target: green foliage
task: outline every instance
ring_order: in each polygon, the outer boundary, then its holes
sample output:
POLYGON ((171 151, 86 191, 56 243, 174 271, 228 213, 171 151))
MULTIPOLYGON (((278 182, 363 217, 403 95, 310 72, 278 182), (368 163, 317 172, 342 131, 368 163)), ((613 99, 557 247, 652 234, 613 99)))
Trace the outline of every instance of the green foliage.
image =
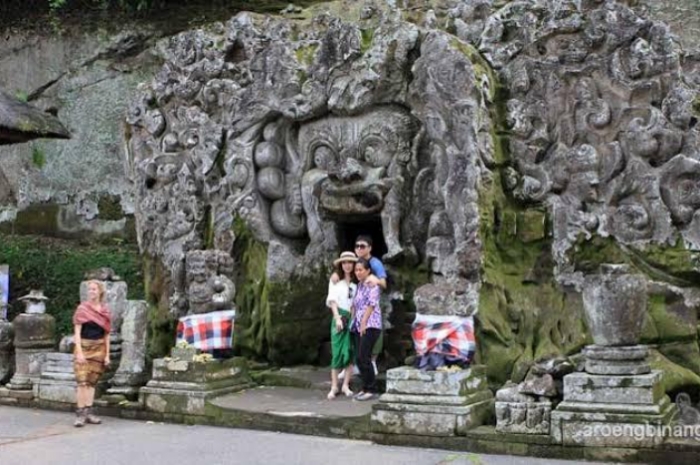
POLYGON ((46 158, 45 153, 42 147, 38 145, 34 145, 32 148, 32 163, 37 167, 42 169, 46 162, 46 158))
POLYGON ((246 356, 264 356, 267 352, 270 336, 271 315, 268 294, 269 287, 266 273, 267 259, 267 250, 265 245, 257 241, 247 227, 243 219, 236 217, 233 228, 236 238, 234 253, 241 270, 236 283, 237 291, 235 300, 238 309, 234 340, 237 347, 246 356))
POLYGON ((105 245, 95 244, 83 246, 73 242, 27 236, 0 235, 0 263, 8 264, 10 269, 10 302, 8 316, 12 318, 23 311, 24 305, 16 300, 33 289, 42 289, 49 299, 46 311, 55 317, 59 334, 71 333, 72 329, 71 319, 75 308, 79 301, 79 286, 86 271, 101 267, 110 267, 128 283, 129 299, 142 299, 144 294, 141 260, 135 247, 124 245, 105 245))

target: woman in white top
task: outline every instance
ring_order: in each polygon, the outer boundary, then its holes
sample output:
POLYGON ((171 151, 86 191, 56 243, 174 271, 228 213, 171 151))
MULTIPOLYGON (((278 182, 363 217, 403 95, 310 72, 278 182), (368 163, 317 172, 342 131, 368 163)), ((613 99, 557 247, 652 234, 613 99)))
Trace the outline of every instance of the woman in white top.
MULTIPOLYGON (((352 252, 344 252, 333 262, 336 272, 340 278, 334 285, 332 279, 329 283, 328 296, 326 302, 327 306, 332 310, 333 316, 330 327, 332 348, 331 375, 332 388, 326 397, 330 400, 334 399, 338 393, 338 374, 340 370, 347 368, 351 370, 353 357, 350 331, 351 313, 351 304, 355 294, 356 288, 354 281, 354 265, 357 260, 356 255, 352 252)), ((351 376, 346 376, 343 382, 342 393, 350 398, 353 394, 349 387, 351 376)))

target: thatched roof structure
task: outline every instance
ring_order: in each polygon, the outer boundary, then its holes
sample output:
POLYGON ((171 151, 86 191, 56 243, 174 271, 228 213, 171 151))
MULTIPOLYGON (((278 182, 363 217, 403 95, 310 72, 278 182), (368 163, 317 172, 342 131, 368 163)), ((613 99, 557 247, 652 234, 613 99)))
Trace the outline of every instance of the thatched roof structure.
POLYGON ((70 134, 57 118, 26 103, 22 102, 0 90, 0 145, 24 142, 38 138, 70 138, 70 134))

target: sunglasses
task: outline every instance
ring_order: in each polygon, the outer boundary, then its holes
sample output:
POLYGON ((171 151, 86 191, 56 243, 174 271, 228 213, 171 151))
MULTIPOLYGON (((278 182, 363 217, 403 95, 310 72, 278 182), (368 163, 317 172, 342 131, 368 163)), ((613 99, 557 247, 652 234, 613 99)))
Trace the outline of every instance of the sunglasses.
POLYGON ((364 244, 360 243, 359 244, 355 244, 355 248, 358 249, 365 249, 369 247, 368 244, 364 244))

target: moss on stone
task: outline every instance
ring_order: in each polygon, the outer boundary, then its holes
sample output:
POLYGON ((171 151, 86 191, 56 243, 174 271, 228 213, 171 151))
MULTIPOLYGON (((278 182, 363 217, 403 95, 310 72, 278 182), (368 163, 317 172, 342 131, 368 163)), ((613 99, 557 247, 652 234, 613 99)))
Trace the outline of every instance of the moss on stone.
POLYGON ((700 387, 700 376, 688 369, 680 366, 674 363, 656 350, 651 350, 650 363, 652 369, 662 371, 662 384, 664 392, 668 393, 673 396, 677 392, 696 392, 700 387))
POLYGON ((586 239, 581 236, 569 250, 569 261, 574 264, 576 270, 586 273, 597 273, 601 264, 605 263, 616 264, 620 264, 629 263, 629 260, 613 237, 604 238, 595 234, 592 238, 586 239))
POLYGON ((298 47, 295 51, 296 58, 299 63, 305 66, 310 66, 313 62, 317 51, 320 45, 314 43, 298 47))
POLYGON ((236 348, 244 355, 264 358, 267 352, 270 324, 270 308, 268 296, 268 282, 266 273, 267 257, 267 250, 265 245, 254 238, 243 219, 236 217, 234 221, 233 228, 236 239, 234 250, 234 255, 240 267, 240 272, 237 277, 237 287, 236 300, 237 312, 234 341, 236 348))
POLYGON ((652 278, 668 281, 676 281, 680 280, 686 282, 677 284, 692 285, 700 281, 700 273, 697 268, 700 263, 700 252, 688 250, 681 239, 671 246, 656 244, 648 244, 641 248, 628 248, 633 263, 652 278))
POLYGON ((169 308, 169 302, 168 285, 165 278, 166 274, 159 259, 154 257, 144 256, 144 295, 149 305, 148 318, 149 329, 148 334, 148 355, 149 359, 161 358, 169 354, 171 348, 175 342, 174 336, 176 328, 176 321, 170 313, 169 308))
POLYGON ((569 261, 574 264, 576 270, 588 273, 596 272, 601 264, 605 263, 624 264, 629 264, 652 279, 667 282, 681 286, 687 286, 700 280, 700 273, 696 269, 700 263, 700 253, 688 250, 680 239, 674 245, 648 244, 633 247, 620 244, 612 237, 603 237, 595 235, 589 239, 580 237, 568 252, 569 261))
POLYGON ((360 28, 361 39, 360 50, 363 55, 370 49, 372 45, 375 32, 374 28, 360 28))
POLYGON ((36 204, 18 212, 16 217, 13 222, 0 223, 0 233, 34 234, 54 237, 59 235, 58 218, 60 207, 54 204, 36 204))
POLYGON ((99 197, 97 204, 98 208, 98 218, 104 220, 121 220, 125 215, 124 211, 123 211, 119 197, 112 195, 106 194, 99 197))
POLYGON ((495 165, 492 169, 492 179, 482 183, 479 191, 480 235, 483 251, 482 283, 477 320, 478 361, 486 365, 489 383, 492 388, 498 388, 508 379, 518 382, 523 380, 532 364, 541 359, 578 352, 586 343, 587 339, 580 297, 564 293, 553 279, 554 262, 551 256, 551 240, 548 230, 548 220, 544 207, 520 205, 503 190, 503 171, 509 168, 510 158, 508 152, 505 102, 508 96, 487 63, 474 48, 455 39, 450 44, 470 59, 481 82, 487 81, 489 86, 492 137, 495 165))
POLYGON ((46 156, 43 148, 39 144, 34 144, 32 148, 32 162, 37 168, 41 169, 46 163, 46 156))

